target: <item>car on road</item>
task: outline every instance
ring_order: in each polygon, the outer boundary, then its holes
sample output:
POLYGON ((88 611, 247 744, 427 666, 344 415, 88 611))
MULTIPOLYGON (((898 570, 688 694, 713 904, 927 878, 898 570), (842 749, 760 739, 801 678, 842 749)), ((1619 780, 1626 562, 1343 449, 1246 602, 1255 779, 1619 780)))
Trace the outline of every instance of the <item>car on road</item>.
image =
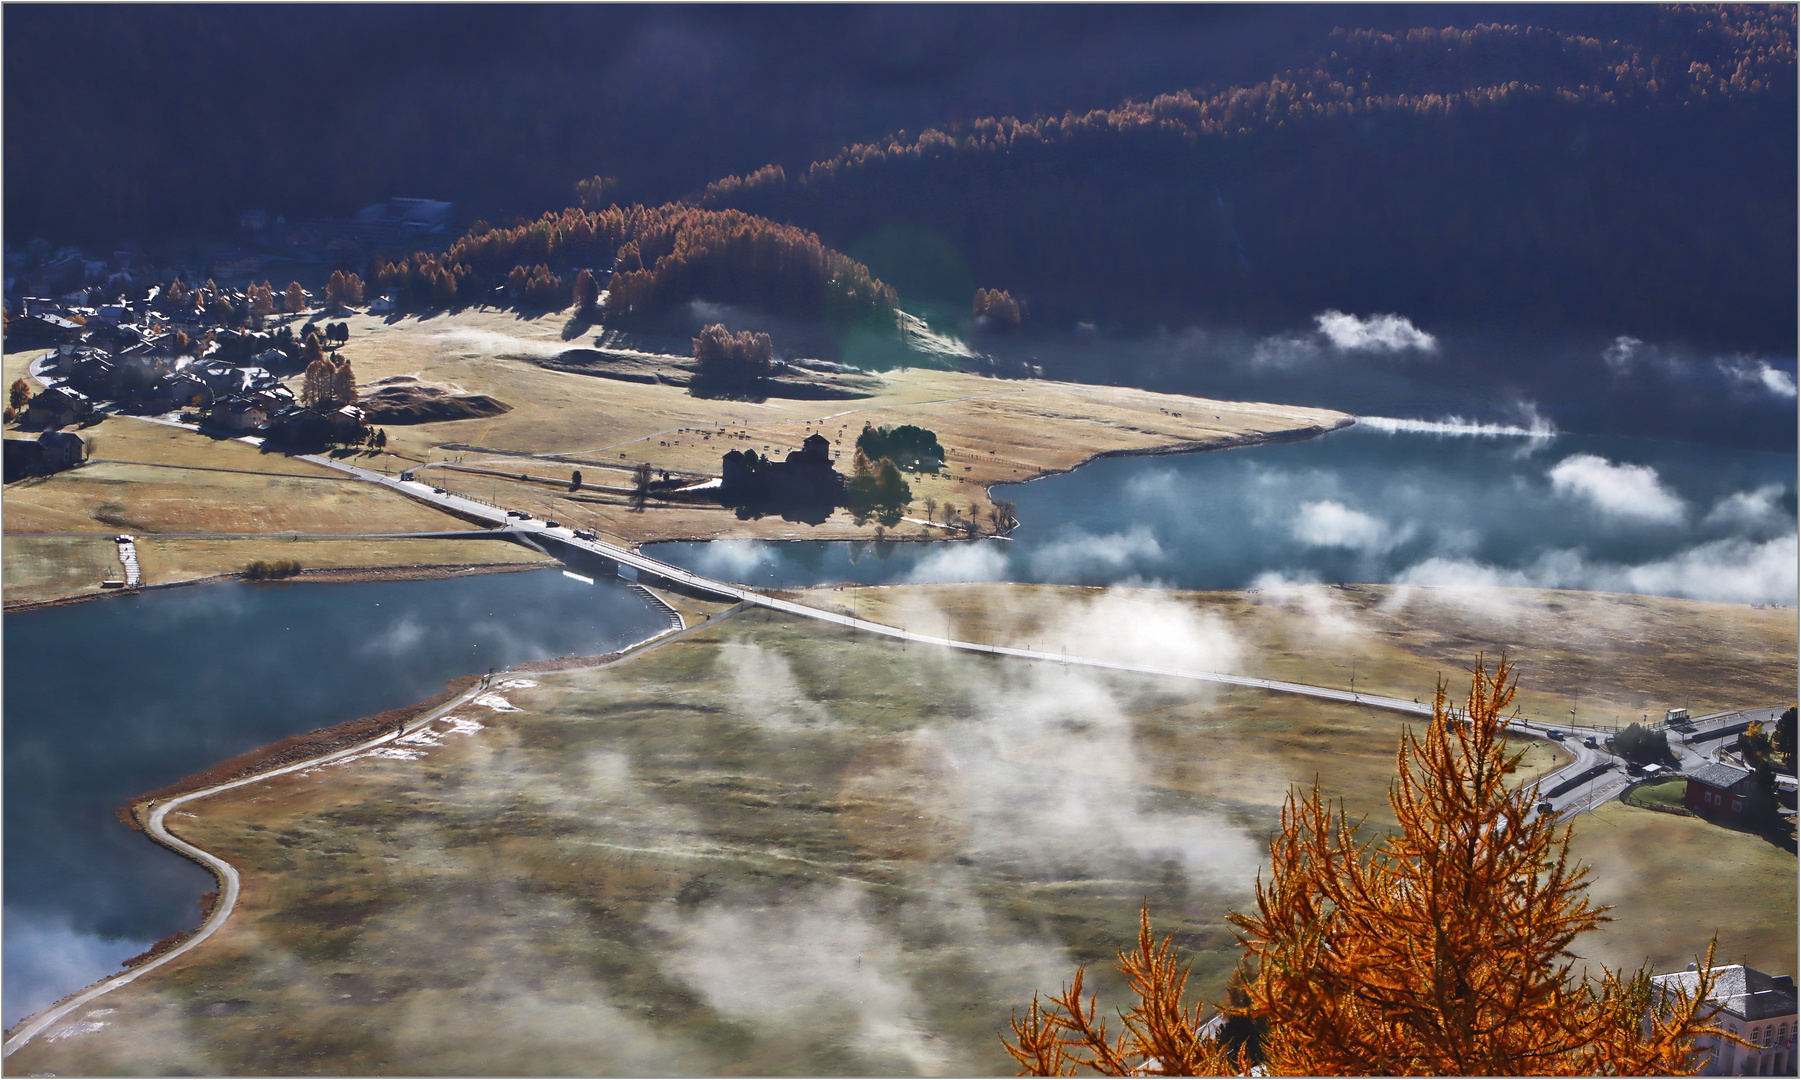
POLYGON ((545 520, 545 528, 557 528, 562 527, 560 522, 553 520, 545 520))
POLYGON ((446 489, 439 487, 434 487, 432 492, 439 494, 445 494, 447 493, 446 489))
POLYGON ((1556 729, 1552 729, 1547 732, 1547 737, 1554 741, 1564 741, 1566 737, 1564 733, 1556 729))
POLYGON ((597 534, 590 530, 574 530, 574 535, 578 538, 588 541, 593 541, 597 540, 597 534))
POLYGON ((1598 748, 1596 737, 1592 735, 1584 737, 1583 744, 1584 746, 1590 748, 1598 748))

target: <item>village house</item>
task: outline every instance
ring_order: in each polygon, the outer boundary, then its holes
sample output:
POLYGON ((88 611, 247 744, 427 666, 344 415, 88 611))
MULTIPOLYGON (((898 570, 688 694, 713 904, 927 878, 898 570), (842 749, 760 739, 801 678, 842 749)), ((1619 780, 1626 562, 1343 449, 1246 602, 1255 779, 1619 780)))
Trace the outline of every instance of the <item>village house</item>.
POLYGON ((214 426, 233 431, 249 431, 263 428, 270 420, 270 415, 265 405, 244 397, 234 396, 216 399, 209 414, 209 422, 214 426))
POLYGON ((1691 771, 1688 776, 1684 805, 1691 811, 1708 816, 1737 818, 1742 816, 1752 789, 1753 775, 1750 771, 1727 764, 1714 762, 1691 771))
POLYGON ((159 381, 161 395, 169 401, 173 407, 207 407, 213 404, 216 396, 213 390, 202 380, 188 371, 179 370, 165 375, 159 381))
POLYGON ((43 427, 60 427, 86 420, 94 413, 93 401, 86 395, 66 384, 59 383, 46 389, 28 401, 27 418, 31 424, 43 427))
POLYGON ((86 457, 86 448, 80 437, 71 432, 47 431, 40 434, 37 439, 4 439, 4 481, 9 482, 28 476, 48 474, 80 464, 86 457))
MULTIPOLYGON (((1752 1043, 1754 1048, 1746 1049, 1716 1037, 1701 1041, 1696 1049, 1707 1056, 1698 1073, 1704 1076, 1793 1076, 1797 1070, 1795 1047, 1797 1013, 1796 988, 1792 976, 1770 976, 1741 964, 1711 968, 1714 983, 1703 1018, 1752 1043)), ((1681 989, 1692 994, 1699 979, 1697 965, 1691 964, 1686 971, 1652 977, 1654 989, 1665 992, 1681 989)))
POLYGON ((42 432, 36 441, 40 449, 39 458, 44 471, 51 472, 69 468, 81 463, 86 458, 86 446, 83 440, 73 432, 55 430, 42 432))
POLYGON ((52 345, 79 340, 81 327, 59 314, 40 314, 29 314, 7 320, 5 331, 10 347, 46 345, 52 345))

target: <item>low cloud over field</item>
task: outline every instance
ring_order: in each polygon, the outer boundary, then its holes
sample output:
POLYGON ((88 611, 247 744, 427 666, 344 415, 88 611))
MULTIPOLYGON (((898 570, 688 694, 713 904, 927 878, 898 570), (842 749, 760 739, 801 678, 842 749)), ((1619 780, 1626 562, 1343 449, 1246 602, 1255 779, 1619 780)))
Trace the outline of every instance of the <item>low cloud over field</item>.
POLYGON ((1634 565, 1595 561, 1579 550, 1558 550, 1545 553, 1527 566, 1511 568, 1490 565, 1475 561, 1434 557, 1409 568, 1397 576, 1398 583, 1449 586, 1485 586, 1502 585, 1644 593, 1732 603, 1776 603, 1794 605, 1797 595, 1797 560, 1801 555, 1794 535, 1758 543, 1740 539, 1725 539, 1701 544, 1668 557, 1634 565))

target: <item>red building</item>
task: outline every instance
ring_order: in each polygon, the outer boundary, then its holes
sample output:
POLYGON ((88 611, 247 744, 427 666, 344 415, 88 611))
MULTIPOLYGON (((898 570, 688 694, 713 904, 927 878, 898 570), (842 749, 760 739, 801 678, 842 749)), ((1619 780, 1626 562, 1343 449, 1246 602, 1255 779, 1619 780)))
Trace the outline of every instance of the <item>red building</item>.
POLYGON ((1752 786, 1752 772, 1722 763, 1711 763, 1689 773, 1684 805, 1691 811, 1708 816, 1738 817, 1743 815, 1752 786))

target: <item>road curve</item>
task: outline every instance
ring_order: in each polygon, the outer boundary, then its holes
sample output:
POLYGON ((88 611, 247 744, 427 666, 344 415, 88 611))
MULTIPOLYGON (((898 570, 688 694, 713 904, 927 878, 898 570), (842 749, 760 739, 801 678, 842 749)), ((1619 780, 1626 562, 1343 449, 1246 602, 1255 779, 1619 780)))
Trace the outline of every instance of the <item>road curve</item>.
MULTIPOLYGON (((146 829, 156 840, 208 867, 222 884, 221 895, 202 926, 179 945, 156 958, 99 982, 25 1020, 4 1043, 0 1056, 8 1056, 77 1009, 194 949, 223 926, 234 910, 241 889, 238 871, 224 860, 170 833, 164 821, 170 812, 190 802, 297 771, 325 765, 396 740, 459 707, 490 689, 480 681, 452 700, 426 713, 394 732, 386 732, 364 742, 311 759, 178 796, 153 807, 146 829)), ((684 630, 661 632, 627 648, 605 667, 629 659, 647 649, 703 629, 743 609, 739 604, 684 630)))
POLYGON ((8 1056, 69 1013, 116 988, 126 984, 190 951, 223 926, 235 907, 240 891, 239 873, 229 863, 169 832, 164 821, 170 812, 192 801, 289 773, 326 764, 400 738, 402 734, 429 723, 484 692, 487 688, 479 683, 451 701, 412 722, 403 730, 386 732, 374 738, 322 756, 189 793, 155 804, 145 828, 158 842, 210 868, 223 887, 211 913, 199 929, 179 945, 153 959, 94 985, 26 1021, 4 1043, 3 1054, 8 1056))

